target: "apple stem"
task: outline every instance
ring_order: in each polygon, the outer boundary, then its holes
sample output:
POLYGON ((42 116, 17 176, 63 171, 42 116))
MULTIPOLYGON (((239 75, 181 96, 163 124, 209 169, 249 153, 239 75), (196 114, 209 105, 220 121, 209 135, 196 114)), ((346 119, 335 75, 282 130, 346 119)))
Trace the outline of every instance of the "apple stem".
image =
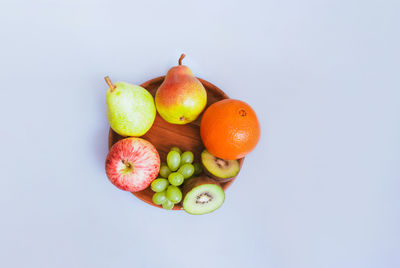
POLYGON ((182 61, 185 56, 186 55, 182 53, 180 57, 178 62, 180 66, 181 64, 182 66, 182 61))
POLYGON ((110 88, 110 92, 113 92, 116 88, 117 87, 113 84, 108 76, 107 76, 104 78, 106 82, 110 88))

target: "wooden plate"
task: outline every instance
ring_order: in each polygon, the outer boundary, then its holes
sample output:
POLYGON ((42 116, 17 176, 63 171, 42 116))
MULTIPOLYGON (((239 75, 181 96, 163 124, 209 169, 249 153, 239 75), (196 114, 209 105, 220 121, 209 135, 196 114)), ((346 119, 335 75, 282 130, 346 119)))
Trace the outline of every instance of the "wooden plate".
MULTIPOLYGON (((149 131, 145 135, 141 137, 151 142, 155 146, 159 153, 161 161, 166 161, 166 157, 171 147, 177 146, 183 150, 181 151, 192 151, 194 155, 194 162, 200 162, 200 155, 204 148, 200 136, 200 128, 201 114, 194 122, 183 125, 170 124, 164 120, 157 114, 153 125, 149 131)), ((198 78, 205 88, 207 92, 207 107, 215 102, 224 99, 229 98, 224 92, 214 85, 202 79, 198 78)), ((163 76, 144 82, 141 86, 148 90, 154 97, 156 92, 156 91, 163 81, 165 76, 163 76)), ((153 206, 160 207, 152 202, 153 191, 149 187, 142 191, 133 193, 136 197, 153 206)), ((115 143, 124 137, 117 134, 110 127, 109 134, 109 149, 115 143)), ((221 183, 221 187, 225 190, 231 185, 235 178, 225 183, 221 183)), ((181 204, 176 204, 173 209, 176 210, 181 210, 182 208, 181 204)), ((239 160, 241 167, 245 158, 239 160)))

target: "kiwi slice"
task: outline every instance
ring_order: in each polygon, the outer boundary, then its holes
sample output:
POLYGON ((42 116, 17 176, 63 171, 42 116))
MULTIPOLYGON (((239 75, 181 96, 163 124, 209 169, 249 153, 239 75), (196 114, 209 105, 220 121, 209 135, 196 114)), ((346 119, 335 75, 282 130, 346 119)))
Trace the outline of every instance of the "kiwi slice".
POLYGON ((200 177, 192 178, 184 185, 183 190, 183 200, 182 205, 184 209, 187 213, 196 215, 200 215, 212 212, 219 208, 223 203, 225 198, 225 194, 223 190, 218 183, 214 180, 206 176, 202 176, 200 177))
POLYGON ((239 173, 240 169, 239 160, 225 160, 217 157, 213 155, 206 150, 204 150, 201 155, 201 160, 207 174, 215 179, 220 182, 224 182, 229 180, 234 177, 239 173))

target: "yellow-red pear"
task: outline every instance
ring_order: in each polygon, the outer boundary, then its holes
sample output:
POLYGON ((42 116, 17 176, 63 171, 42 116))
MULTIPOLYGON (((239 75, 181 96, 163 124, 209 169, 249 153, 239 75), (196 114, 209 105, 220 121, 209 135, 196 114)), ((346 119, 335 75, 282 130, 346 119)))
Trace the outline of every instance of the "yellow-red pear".
POLYGON ((168 72, 163 82, 158 89, 155 96, 155 102, 157 110, 163 119, 172 124, 184 124, 192 122, 198 117, 205 107, 207 102, 207 94, 205 89, 201 82, 196 78, 187 66, 182 65, 182 59, 186 56, 182 54, 179 60, 179 65, 171 68, 168 72))

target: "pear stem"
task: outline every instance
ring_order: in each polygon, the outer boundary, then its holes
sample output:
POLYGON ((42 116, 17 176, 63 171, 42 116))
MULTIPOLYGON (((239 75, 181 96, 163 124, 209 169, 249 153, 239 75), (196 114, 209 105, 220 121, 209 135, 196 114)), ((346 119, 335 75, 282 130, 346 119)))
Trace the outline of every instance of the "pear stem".
POLYGON ((108 76, 107 76, 104 78, 106 82, 110 88, 110 92, 113 92, 115 90, 116 86, 113 84, 108 76))
POLYGON ((180 66, 181 64, 182 66, 182 61, 185 56, 186 55, 182 53, 180 57, 178 62, 180 66))

